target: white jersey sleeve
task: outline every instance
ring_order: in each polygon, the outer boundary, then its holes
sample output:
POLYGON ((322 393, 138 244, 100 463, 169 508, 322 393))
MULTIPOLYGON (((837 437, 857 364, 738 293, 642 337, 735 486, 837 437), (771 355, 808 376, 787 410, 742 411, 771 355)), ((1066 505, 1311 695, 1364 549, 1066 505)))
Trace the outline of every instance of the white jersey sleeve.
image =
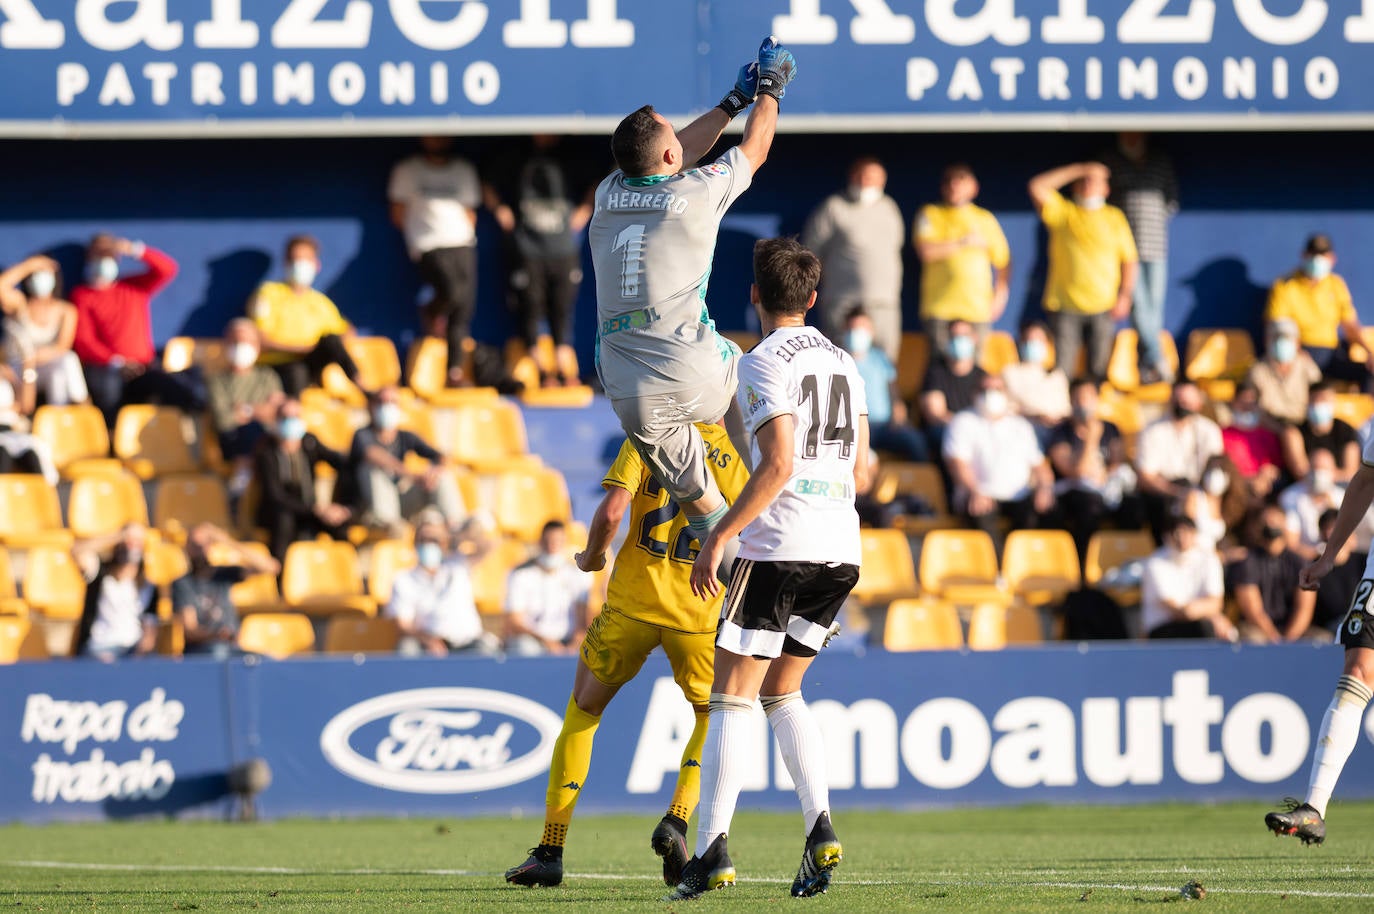
POLYGON ((753 174, 751 163, 738 147, 734 147, 712 162, 687 172, 688 176, 705 184, 714 213, 723 215, 730 205, 751 186, 753 174))
POLYGON ((792 377, 780 370, 780 364, 771 359, 746 356, 740 360, 738 369, 739 383, 737 397, 746 428, 752 438, 766 422, 782 415, 795 415, 798 401, 798 394, 792 377))

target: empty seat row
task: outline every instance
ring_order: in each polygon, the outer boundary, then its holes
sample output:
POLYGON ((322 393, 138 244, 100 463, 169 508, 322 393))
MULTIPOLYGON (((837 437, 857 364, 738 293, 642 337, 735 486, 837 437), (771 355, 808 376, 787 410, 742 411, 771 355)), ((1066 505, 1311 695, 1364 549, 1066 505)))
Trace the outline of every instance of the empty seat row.
POLYGON ((957 649, 966 646, 975 650, 996 650, 1014 644, 1038 644, 1044 641, 1043 621, 1038 611, 1033 608, 1019 605, 1006 606, 996 603, 974 605, 970 617, 966 640, 957 610, 949 603, 929 598, 897 600, 889 606, 883 633, 883 647, 892 651, 957 649))

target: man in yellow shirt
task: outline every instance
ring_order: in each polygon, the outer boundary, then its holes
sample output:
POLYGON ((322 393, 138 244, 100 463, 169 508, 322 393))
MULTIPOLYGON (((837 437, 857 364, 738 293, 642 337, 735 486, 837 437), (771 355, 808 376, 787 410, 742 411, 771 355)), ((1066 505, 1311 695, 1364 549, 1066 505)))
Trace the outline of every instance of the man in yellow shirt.
MULTIPOLYGON (((628 509, 630 533, 616 555, 604 608, 587 630, 580 653, 572 692, 550 766, 543 837, 525 862, 506 871, 505 881, 522 886, 553 886, 562 883, 562 852, 574 809, 589 771, 593 741, 601 715, 620 687, 637 675, 650 652, 661 646, 673 670, 674 679, 694 709, 695 726, 683 752, 676 788, 667 813, 653 832, 650 845, 663 860, 664 884, 675 886, 687 861, 685 829, 700 794, 700 758, 705 740, 714 667, 714 642, 724 592, 704 601, 692 594, 689 577, 700 546, 680 509, 654 479, 637 451, 627 439, 602 483, 607 493, 593 515, 586 549, 575 556, 579 568, 590 573, 604 569, 607 550, 628 509)), ((697 423, 706 447, 707 464, 727 501, 735 501, 749 474, 722 426, 697 423)))
POLYGON ((1342 334, 1346 343, 1362 340, 1362 330, 1349 290, 1343 278, 1333 272, 1336 257, 1330 237, 1315 233, 1307 240, 1299 268, 1288 275, 1275 281, 1271 289, 1266 314, 1267 322, 1288 319, 1297 324, 1300 342, 1326 376, 1346 380, 1364 380, 1368 369, 1350 362, 1341 346, 1342 334))
POLYGON ((1138 253, 1123 211, 1105 202, 1110 190, 1108 169, 1099 163, 1076 163, 1052 169, 1030 179, 1028 192, 1049 234, 1048 273, 1044 294, 1044 307, 1054 333, 1057 364, 1072 376, 1075 372, 1079 350, 1086 338, 1088 348, 1087 374, 1098 381, 1105 379, 1118 321, 1129 316, 1138 269, 1138 253), (1073 200, 1065 199, 1059 189, 1073 183, 1073 200))
POLYGON ((1009 247, 999 223, 990 212, 973 204, 980 187, 969 165, 958 163, 946 167, 941 182, 941 203, 925 205, 918 214, 913 232, 913 245, 923 265, 921 283, 920 314, 925 331, 930 334, 934 351, 947 352, 950 323, 959 319, 974 325, 980 347, 992 324, 1001 318, 1008 300, 1010 265, 1009 247))
POLYGON ((358 369, 344 346, 344 338, 353 332, 329 297, 312 287, 320 268, 318 241, 302 234, 289 239, 285 248, 286 282, 264 282, 249 301, 248 314, 260 330, 262 346, 259 361, 274 368, 280 376, 287 395, 294 397, 318 378, 327 364, 337 364, 353 382, 361 387, 358 369))

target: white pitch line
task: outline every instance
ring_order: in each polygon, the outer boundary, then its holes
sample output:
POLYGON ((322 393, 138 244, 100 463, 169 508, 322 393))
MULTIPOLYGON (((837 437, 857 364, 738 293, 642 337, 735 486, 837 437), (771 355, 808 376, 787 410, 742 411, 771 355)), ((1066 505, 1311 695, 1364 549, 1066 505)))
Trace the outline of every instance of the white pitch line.
MULTIPOLYGON (((267 875, 339 876, 429 875, 442 876, 495 877, 497 873, 454 869, 412 868, 390 869, 366 868, 323 869, 262 866, 103 863, 43 860, 0 860, 0 865, 19 868, 83 870, 87 871, 212 872, 267 875)), ((1059 888, 1077 890, 1095 890, 1178 893, 1179 886, 1059 881, 1015 881, 958 880, 944 881, 918 878, 906 880, 868 880, 840 877, 841 884, 872 886, 908 885, 954 888, 1059 888)), ((1208 893, 1258 896, 1281 895, 1300 897, 1344 899, 1374 899, 1374 892, 1356 892, 1286 889, 1221 888, 1208 886, 1208 893)), ((658 876, 593 873, 568 873, 569 879, 621 881, 660 881, 658 876)), ((764 877, 740 880, 765 884, 790 884, 791 880, 764 877)), ((1189 871, 1185 868, 1178 871, 1184 875, 1189 871)))

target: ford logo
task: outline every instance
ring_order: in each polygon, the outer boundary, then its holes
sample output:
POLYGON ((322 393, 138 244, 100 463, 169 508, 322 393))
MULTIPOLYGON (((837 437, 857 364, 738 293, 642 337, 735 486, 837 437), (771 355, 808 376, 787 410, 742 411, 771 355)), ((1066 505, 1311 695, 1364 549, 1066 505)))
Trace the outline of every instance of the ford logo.
POLYGON ((535 701, 507 693, 475 688, 439 687, 396 692, 372 698, 347 708, 329 721, 320 734, 320 747, 327 761, 340 772, 359 781, 390 790, 431 794, 465 793, 496 789, 524 781, 546 771, 562 722, 559 716, 535 701))

